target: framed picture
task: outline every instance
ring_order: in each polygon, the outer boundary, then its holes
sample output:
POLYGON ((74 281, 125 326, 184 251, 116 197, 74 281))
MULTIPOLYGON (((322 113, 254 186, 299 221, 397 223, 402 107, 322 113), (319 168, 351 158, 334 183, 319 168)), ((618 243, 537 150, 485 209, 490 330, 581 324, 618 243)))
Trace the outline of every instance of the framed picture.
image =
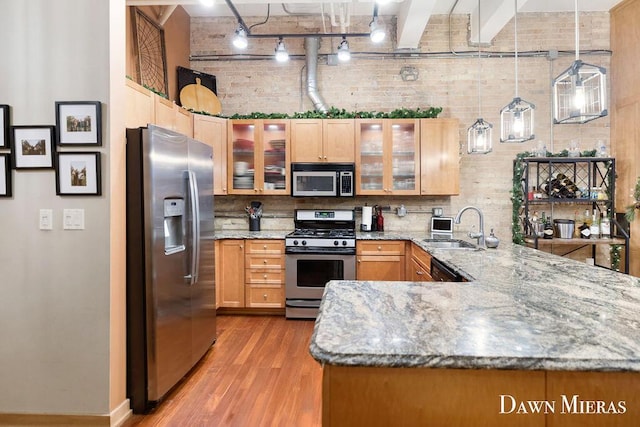
POLYGON ((101 195, 100 155, 100 152, 60 152, 57 154, 56 195, 101 195))
POLYGON ((80 101, 78 102, 56 102, 56 118, 57 144, 60 146, 101 146, 101 103, 98 101, 80 101))
POLYGON ((12 195, 11 175, 10 158, 10 154, 0 154, 0 197, 11 197, 12 195))
POLYGON ((53 154, 54 144, 54 126, 12 126, 13 156, 13 164, 16 169, 54 168, 54 158, 53 154))
POLYGON ((5 148, 10 148, 10 131, 9 133, 10 125, 10 105, 0 105, 0 149, 5 148))

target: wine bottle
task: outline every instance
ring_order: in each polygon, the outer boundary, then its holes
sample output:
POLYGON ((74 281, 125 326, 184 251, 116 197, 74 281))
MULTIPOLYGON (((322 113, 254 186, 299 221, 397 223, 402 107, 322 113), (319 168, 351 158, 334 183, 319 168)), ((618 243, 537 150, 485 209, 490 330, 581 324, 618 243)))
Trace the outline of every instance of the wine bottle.
POLYGON ((554 230, 552 220, 549 216, 546 220, 543 231, 543 238, 546 239, 553 239, 554 235, 554 230))
POLYGON ((607 215, 603 215, 603 213, 601 213, 600 225, 601 237, 601 238, 606 239, 610 238, 611 237, 611 233, 610 220, 607 211, 607 215))
POLYGON ((596 212, 595 208, 592 217, 592 222, 590 226, 590 233, 591 231, 590 238, 592 239, 596 239, 600 238, 600 226, 596 212))

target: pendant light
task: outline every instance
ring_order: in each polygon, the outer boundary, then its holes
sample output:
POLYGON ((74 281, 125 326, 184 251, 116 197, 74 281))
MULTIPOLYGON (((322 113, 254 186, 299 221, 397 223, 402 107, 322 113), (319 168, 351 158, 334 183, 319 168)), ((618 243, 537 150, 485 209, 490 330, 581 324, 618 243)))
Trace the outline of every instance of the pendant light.
POLYGON ((518 1, 515 0, 514 30, 515 50, 514 56, 515 70, 515 97, 509 104, 502 108, 500 112, 501 122, 501 134, 500 143, 519 143, 536 138, 533 132, 534 126, 534 115, 535 105, 526 101, 521 99, 518 94, 518 50, 517 27, 518 1))
MULTIPOLYGON (((485 154, 492 151, 492 129, 493 125, 481 118, 478 118, 474 124, 468 128, 467 143, 467 152, 470 154, 485 154)), ((480 33, 480 19, 481 15, 480 0, 478 2, 478 112, 478 116, 481 116, 481 68, 480 33)))
POLYGON ((579 58, 579 34, 578 1, 575 0, 575 62, 553 81, 554 123, 584 123, 607 115, 606 92, 606 68, 584 63, 579 58))

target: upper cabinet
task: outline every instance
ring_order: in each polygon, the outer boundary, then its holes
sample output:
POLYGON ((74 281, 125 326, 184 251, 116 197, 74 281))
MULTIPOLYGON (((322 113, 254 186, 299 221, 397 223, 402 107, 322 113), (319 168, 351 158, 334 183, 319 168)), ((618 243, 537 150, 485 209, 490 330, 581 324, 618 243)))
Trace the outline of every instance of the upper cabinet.
POLYGON ((420 169, 420 134, 419 119, 357 119, 356 124, 356 171, 356 190, 358 195, 416 195, 420 193, 419 183, 420 169))
POLYGON ((290 158, 290 120, 229 120, 228 125, 228 150, 227 155, 228 163, 228 194, 266 194, 285 195, 290 194, 289 182, 290 158))
POLYGON ((194 139, 205 143, 213 147, 214 173, 214 195, 224 195, 228 194, 227 187, 227 119, 199 114, 193 114, 193 127, 194 139))
POLYGON ((127 128, 131 128, 144 127, 151 123, 154 123, 154 94, 150 91, 132 80, 126 78, 126 112, 125 123, 127 128))
POLYGON ((355 159, 354 143, 355 133, 355 121, 351 119, 291 119, 291 157, 293 162, 344 162, 353 163, 355 159))
POLYGON ((161 127, 175 131, 187 136, 193 137, 193 121, 192 114, 187 110, 180 107, 174 102, 164 98, 156 94, 153 94, 154 100, 155 119, 154 123, 161 127))
POLYGON ((457 119, 420 119, 420 163, 421 167, 420 190, 420 195, 459 195, 459 186, 460 162, 459 123, 457 119))

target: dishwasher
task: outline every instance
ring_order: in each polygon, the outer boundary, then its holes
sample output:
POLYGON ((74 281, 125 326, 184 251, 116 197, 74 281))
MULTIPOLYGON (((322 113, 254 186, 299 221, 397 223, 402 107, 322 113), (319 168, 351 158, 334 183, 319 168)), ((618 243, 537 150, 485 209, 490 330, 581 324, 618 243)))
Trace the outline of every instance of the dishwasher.
POLYGON ((435 258, 431 258, 431 274, 433 281, 448 282, 459 282, 466 281, 464 277, 456 272, 445 264, 435 258))

